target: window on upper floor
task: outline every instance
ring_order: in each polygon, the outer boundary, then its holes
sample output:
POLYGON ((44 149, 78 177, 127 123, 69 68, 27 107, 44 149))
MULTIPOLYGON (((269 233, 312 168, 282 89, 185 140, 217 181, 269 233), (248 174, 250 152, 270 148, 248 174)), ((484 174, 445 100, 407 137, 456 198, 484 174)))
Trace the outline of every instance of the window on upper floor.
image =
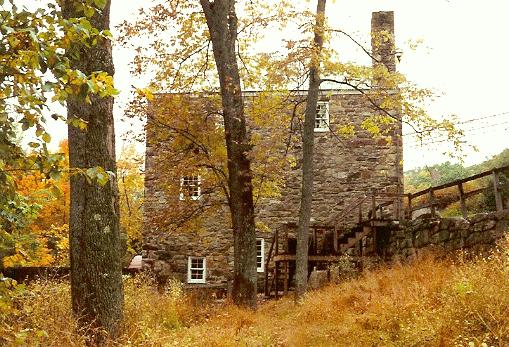
POLYGON ((188 257, 188 278, 187 283, 206 283, 206 257, 188 257))
POLYGON ((264 240, 263 238, 259 238, 256 240, 257 252, 257 272, 264 272, 264 240))
POLYGON ((193 175, 189 176, 184 176, 181 178, 180 195, 180 200, 185 200, 189 199, 194 200, 198 200, 201 195, 201 177, 198 175, 193 175))
POLYGON ((317 132, 322 132, 329 131, 329 102, 323 101, 319 101, 317 104, 316 112, 315 125, 314 131, 317 132))

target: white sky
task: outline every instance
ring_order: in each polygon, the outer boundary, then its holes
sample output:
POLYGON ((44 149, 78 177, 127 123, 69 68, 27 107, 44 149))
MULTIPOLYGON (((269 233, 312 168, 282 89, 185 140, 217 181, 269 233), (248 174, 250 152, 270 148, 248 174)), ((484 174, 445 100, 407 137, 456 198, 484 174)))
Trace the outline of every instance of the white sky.
MULTIPOLYGON (((371 11, 395 10, 395 26, 397 46, 403 50, 402 60, 397 69, 420 86, 434 89, 440 97, 427 107, 428 112, 435 117, 448 117, 454 113, 460 121, 487 117, 462 125, 466 132, 468 143, 477 147, 479 152, 467 151, 464 163, 471 164, 482 161, 508 147, 505 141, 509 126, 509 108, 506 85, 509 80, 509 48, 507 44, 509 2, 502 0, 429 0, 425 1, 409 0, 329 0, 327 6, 329 22, 334 26, 350 33, 365 43, 369 42, 371 11), (416 51, 409 50, 408 40, 423 42, 416 51)), ((445 150, 442 142, 417 148, 408 136, 405 140, 404 163, 405 170, 441 162, 449 159, 439 154, 445 150)), ((122 112, 133 80, 129 73, 128 63, 132 57, 131 53, 115 47, 114 58, 116 69, 115 81, 122 94, 116 100, 115 115, 117 120, 122 119, 122 112)), ((111 21, 112 27, 127 19, 133 19, 137 13, 136 9, 145 2, 134 0, 112 0, 111 21)), ((354 45, 343 43, 340 49, 341 55, 347 59, 369 64, 368 60, 354 45)), ((118 136, 131 126, 118 120, 116 129, 118 136)), ((52 133, 57 140, 67 135, 63 126, 52 133)), ((299 0, 314 8, 317 0, 307 1, 299 0)), ((122 147, 122 140, 118 138, 118 147, 122 147)))

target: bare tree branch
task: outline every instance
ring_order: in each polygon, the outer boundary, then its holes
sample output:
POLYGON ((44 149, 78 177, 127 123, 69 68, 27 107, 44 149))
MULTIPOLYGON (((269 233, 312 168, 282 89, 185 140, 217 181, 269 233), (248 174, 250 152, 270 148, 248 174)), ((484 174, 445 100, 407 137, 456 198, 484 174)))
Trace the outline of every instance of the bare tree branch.
POLYGON ((376 62, 379 63, 381 63, 381 61, 373 56, 371 52, 367 49, 360 43, 354 38, 349 34, 339 29, 330 29, 330 31, 340 33, 346 36, 359 47, 372 59, 376 62))
POLYGON ((379 105, 376 101, 371 98, 368 93, 357 85, 351 83, 346 80, 344 81, 328 78, 324 78, 326 79, 321 79, 321 82, 330 82, 348 86, 352 88, 362 94, 369 102, 375 109, 383 113, 389 117, 399 122, 404 123, 408 125, 417 133, 421 133, 413 124, 409 122, 404 120, 400 117, 395 116, 387 110, 379 105))

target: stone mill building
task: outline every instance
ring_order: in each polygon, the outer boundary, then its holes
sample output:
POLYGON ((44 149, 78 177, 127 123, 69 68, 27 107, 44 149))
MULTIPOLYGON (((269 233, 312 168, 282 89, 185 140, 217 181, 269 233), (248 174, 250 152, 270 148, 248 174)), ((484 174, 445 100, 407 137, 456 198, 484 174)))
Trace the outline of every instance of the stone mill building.
MULTIPOLYGON (((184 205, 196 206, 201 200, 206 201, 208 188, 205 176, 191 172, 174 172, 173 176, 164 175, 164 165, 178 157, 177 153, 171 158, 164 155, 168 150, 168 141, 179 141, 177 135, 167 136, 155 135, 165 131, 163 127, 159 127, 156 112, 149 114, 147 126, 147 139, 145 185, 144 237, 143 256, 145 264, 153 269, 162 279, 177 278, 190 286, 223 285, 228 283, 233 265, 233 237, 226 204, 215 209, 213 214, 206 215, 197 230, 193 231, 193 224, 185 221, 186 231, 176 225, 165 227, 171 220, 172 212, 184 205)), ((318 104, 315 134, 314 190, 311 224, 327 226, 333 217, 343 212, 345 224, 351 223, 358 213, 347 209, 367 193, 373 190, 396 194, 403 193, 401 127, 400 122, 394 122, 383 137, 376 137, 361 128, 362 121, 377 111, 362 92, 352 89, 323 90, 318 104), (347 119, 355 128, 355 136, 338 138, 337 131, 347 119)), ((261 280, 265 277, 268 255, 275 231, 290 227, 298 221, 301 168, 301 146, 296 142, 289 147, 296 163, 285 174, 280 194, 276 197, 262 198, 257 204, 256 222, 264 226, 258 232, 258 270, 261 280)), ((394 12, 377 12, 372 14, 372 33, 387 32, 389 38, 378 45, 373 45, 372 52, 376 64, 384 64, 389 71, 395 71, 394 26, 394 12)), ((306 91, 296 91, 296 96, 305 96, 306 91)), ((246 99, 257 92, 246 92, 246 99)), ((177 106, 167 112, 178 112, 177 106)))

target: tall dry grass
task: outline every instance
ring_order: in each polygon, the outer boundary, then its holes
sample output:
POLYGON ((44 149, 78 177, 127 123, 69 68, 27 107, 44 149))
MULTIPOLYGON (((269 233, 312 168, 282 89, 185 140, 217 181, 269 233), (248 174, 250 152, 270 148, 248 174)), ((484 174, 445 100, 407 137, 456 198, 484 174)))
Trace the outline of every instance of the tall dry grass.
MULTIPOLYGON (((432 256, 425 257, 409 265, 398 265, 366 272, 361 277, 308 294, 302 303, 295 307, 292 298, 264 302, 256 312, 241 309, 229 304, 213 304, 195 300, 184 294, 178 284, 173 283, 164 294, 159 293, 146 277, 127 279, 125 283, 126 295, 124 333, 113 345, 122 346, 387 346, 509 346, 509 247, 505 245, 488 256, 468 258, 460 255, 452 259, 438 259, 432 256)), ((17 344, 48 346, 84 346, 86 342, 70 312, 69 286, 62 282, 41 280, 31 284, 23 294, 15 300, 18 312, 3 318, 2 326, 9 326, 11 334, 22 332, 18 341, 3 339, 4 344, 17 344)))

